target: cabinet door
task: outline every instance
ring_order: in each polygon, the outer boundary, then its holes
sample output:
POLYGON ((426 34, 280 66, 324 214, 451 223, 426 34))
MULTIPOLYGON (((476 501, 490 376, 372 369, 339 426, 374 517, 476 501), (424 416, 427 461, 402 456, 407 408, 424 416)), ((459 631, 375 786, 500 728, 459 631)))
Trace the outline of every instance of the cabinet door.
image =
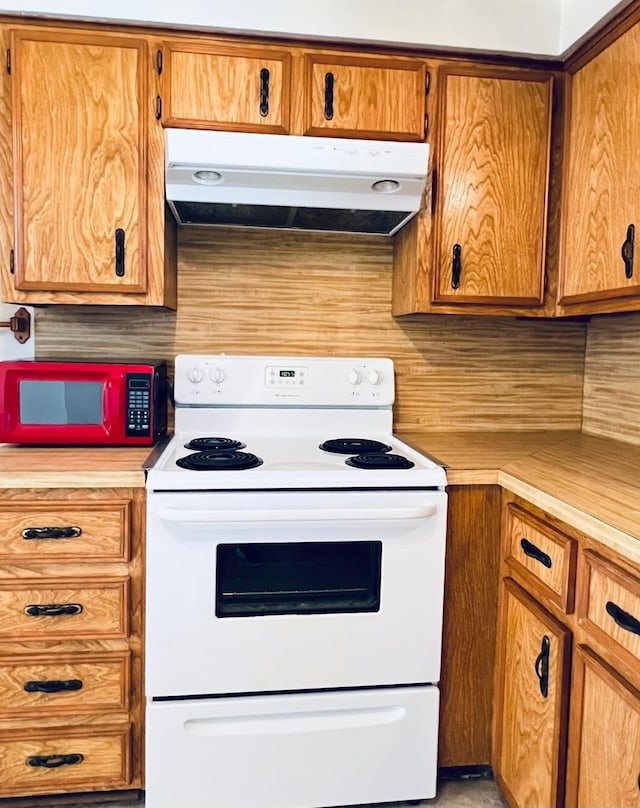
POLYGON ((496 680, 496 702, 494 718, 494 768, 498 782, 508 796, 511 804, 520 808, 554 808, 562 805, 568 698, 568 656, 570 649, 570 633, 510 579, 504 579, 502 586, 498 631, 499 643, 496 680))
POLYGON ((165 43, 162 52, 163 124, 167 126, 214 129, 232 131, 260 131, 270 133, 289 133, 290 86, 291 58, 289 53, 265 48, 235 48, 222 45, 210 46, 200 43, 165 43))
POLYGON ((521 306, 537 306, 543 302, 546 216, 551 127, 552 78, 545 74, 523 72, 507 74, 489 70, 470 75, 443 67, 438 76, 439 110, 439 132, 436 163, 437 185, 433 300, 437 302, 514 304, 521 306))
POLYGON ((422 141, 425 137, 426 64, 418 60, 408 59, 326 56, 319 54, 307 54, 305 61, 305 117, 304 134, 391 140, 422 141))
POLYGON ((585 646, 579 646, 576 650, 574 661, 567 789, 567 807, 572 808, 602 808, 609 805, 618 808, 640 808, 640 693, 585 646))
POLYGON ((640 84, 640 25, 636 25, 573 75, 571 84, 565 179, 564 183, 563 242, 559 284, 559 303, 575 304, 640 295, 640 270, 637 257, 633 269, 625 263, 621 254, 631 226, 640 229, 640 132, 637 125, 640 84))
POLYGON ((11 41, 14 169, 15 189, 15 288, 20 290, 145 292, 146 288, 146 86, 147 47, 143 40, 85 32, 79 33, 33 29, 13 31, 11 41))

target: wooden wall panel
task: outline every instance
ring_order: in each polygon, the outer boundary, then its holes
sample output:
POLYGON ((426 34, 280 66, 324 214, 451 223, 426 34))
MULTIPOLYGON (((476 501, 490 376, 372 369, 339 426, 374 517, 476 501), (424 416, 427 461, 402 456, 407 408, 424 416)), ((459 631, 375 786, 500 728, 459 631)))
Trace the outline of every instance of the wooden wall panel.
POLYGON ((596 435, 613 438, 640 445, 640 314, 634 314, 594 317, 589 323, 585 361, 584 384, 584 431, 596 435))
POLYGON ((390 356, 396 363, 398 396, 395 409, 396 429, 442 431, 580 429, 585 327, 583 323, 440 315, 417 315, 395 319, 391 316, 392 240, 378 237, 186 228, 179 230, 178 312, 164 310, 50 306, 36 312, 36 343, 38 356, 111 357, 115 359, 163 356, 170 360, 180 352, 219 352, 247 354, 338 355, 390 356))

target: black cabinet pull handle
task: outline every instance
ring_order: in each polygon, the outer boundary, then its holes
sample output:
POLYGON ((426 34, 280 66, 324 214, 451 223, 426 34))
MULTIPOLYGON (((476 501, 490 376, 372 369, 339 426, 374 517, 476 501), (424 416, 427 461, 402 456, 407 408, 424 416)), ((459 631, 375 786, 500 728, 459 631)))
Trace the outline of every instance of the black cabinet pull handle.
POLYGON ((552 560, 550 556, 524 537, 523 537, 520 542, 521 547, 525 555, 536 560, 537 561, 547 568, 552 569, 552 560))
POLYGON ((83 682, 78 679, 71 679, 69 680, 60 680, 28 681, 24 684, 23 688, 25 692, 56 693, 64 691, 77 691, 81 690, 83 686, 83 682))
POLYGON ((53 755, 35 756, 31 756, 26 759, 26 764, 32 767, 53 768, 58 768, 65 765, 73 765, 81 763, 84 759, 83 755, 79 753, 73 753, 71 754, 53 755))
POLYGON ((27 616, 49 616, 53 617, 62 616, 71 616, 80 614, 83 610, 83 605, 71 603, 69 604, 42 604, 44 605, 35 604, 29 605, 25 607, 24 612, 27 616))
POLYGON ((260 71, 260 102, 259 111, 261 117, 267 117, 269 113, 269 91, 270 73, 268 69, 262 68, 260 71))
POLYGON ((324 114, 325 120, 332 120, 334 115, 334 74, 328 71, 325 75, 325 93, 324 114))
POLYGON ((633 276, 634 243, 635 235, 635 228, 634 224, 630 224, 627 230, 626 239, 622 245, 621 254, 625 267, 625 277, 630 280, 633 276))
POLYGON ((548 693, 549 661, 550 645, 550 638, 545 634, 542 639, 540 655, 539 653, 534 665, 536 674, 539 680, 540 691, 543 697, 547 699, 548 693))
POLYGON ((458 289, 460 285, 460 281, 462 269, 461 249, 461 245, 456 243, 453 247, 452 262, 452 272, 451 285, 453 289, 458 289))
POLYGON ((608 614, 612 617, 616 624, 625 630, 637 635, 640 635, 640 621, 632 615, 625 611, 616 604, 611 601, 608 601, 605 608, 608 614))
POLYGON ((26 540, 42 540, 75 538, 81 535, 82 531, 80 527, 76 526, 67 526, 63 527, 32 527, 24 529, 21 534, 22 538, 26 540))
POLYGON ((121 228, 117 228, 115 231, 115 275, 122 278, 125 274, 125 231, 121 228))

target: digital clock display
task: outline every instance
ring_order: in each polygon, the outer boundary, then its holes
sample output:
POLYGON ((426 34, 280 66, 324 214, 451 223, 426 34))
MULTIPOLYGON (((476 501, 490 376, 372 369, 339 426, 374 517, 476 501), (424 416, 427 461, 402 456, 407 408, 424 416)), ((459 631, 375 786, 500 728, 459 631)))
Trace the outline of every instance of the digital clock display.
POLYGON ((295 376, 295 370, 280 370, 278 375, 282 378, 294 378, 295 376))

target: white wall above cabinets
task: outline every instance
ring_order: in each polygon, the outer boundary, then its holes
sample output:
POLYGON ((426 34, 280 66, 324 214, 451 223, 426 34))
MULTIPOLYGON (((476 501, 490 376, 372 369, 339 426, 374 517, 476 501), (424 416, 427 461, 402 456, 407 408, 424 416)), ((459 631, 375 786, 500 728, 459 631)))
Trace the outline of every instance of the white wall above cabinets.
POLYGON ((629 4, 629 0, 623 0, 619 2, 613 2, 609 0, 561 0, 559 40, 559 52, 563 53, 582 38, 591 28, 604 18, 609 18, 629 4))
POLYGON ((96 0, 88 6, 85 0, 0 0, 0 12, 95 20, 110 20, 180 26, 207 30, 304 36, 312 38, 462 49, 555 57, 561 54, 612 9, 626 5, 629 0, 619 3, 609 0, 392 0, 325 0, 313 3, 296 0, 236 0, 232 3, 211 3, 207 0, 193 0, 187 3, 177 3, 173 0, 156 0, 152 5, 145 0, 96 0))

